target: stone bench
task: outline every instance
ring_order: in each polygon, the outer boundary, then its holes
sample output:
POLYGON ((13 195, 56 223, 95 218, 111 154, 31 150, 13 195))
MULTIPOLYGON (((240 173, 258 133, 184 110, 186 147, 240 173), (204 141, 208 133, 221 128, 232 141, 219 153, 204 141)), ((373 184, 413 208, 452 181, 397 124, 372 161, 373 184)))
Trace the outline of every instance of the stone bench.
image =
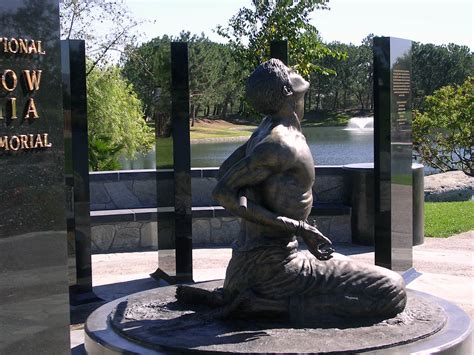
MULTIPOLYGON (((157 232, 161 231, 165 233, 173 219, 173 207, 162 207, 160 208, 141 208, 91 211, 92 247, 92 253, 101 253, 140 250, 158 250, 157 232)), ((201 206, 192 208, 193 245, 219 245, 230 244, 239 232, 240 222, 238 218, 232 215, 220 206, 201 206)), ((314 205, 309 218, 309 222, 315 222, 320 230, 336 242, 350 242, 351 235, 350 226, 350 218, 351 208, 340 203, 326 203, 322 202, 314 205)))

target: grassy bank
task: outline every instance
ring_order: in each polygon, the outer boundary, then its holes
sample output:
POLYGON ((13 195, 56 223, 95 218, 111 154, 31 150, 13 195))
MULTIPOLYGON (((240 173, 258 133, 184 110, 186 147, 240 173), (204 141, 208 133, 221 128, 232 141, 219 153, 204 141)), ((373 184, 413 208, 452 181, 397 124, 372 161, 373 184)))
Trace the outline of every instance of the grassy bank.
MULTIPOLYGON (((214 120, 200 119, 196 121, 194 126, 190 128, 190 136, 191 140, 197 140, 220 139, 240 137, 250 137, 256 126, 249 125, 233 124, 232 123, 220 120, 214 120)), ((161 169, 172 168, 173 164, 173 142, 172 138, 166 138, 162 137, 158 140, 157 149, 157 167, 161 169)))
POLYGON ((425 236, 430 237, 448 237, 452 235, 472 230, 474 230, 474 208, 474 202, 470 201, 463 202, 439 202, 425 203, 425 236))
POLYGON ((316 112, 312 112, 306 113, 302 121, 302 127, 326 127, 330 126, 335 127, 346 126, 350 118, 353 117, 351 114, 342 111, 338 112, 320 111, 316 112))
POLYGON ((222 120, 197 119, 193 127, 190 127, 190 138, 193 140, 205 139, 222 138, 249 137, 256 128, 256 126, 245 124, 235 124, 222 120))
POLYGON ((373 115, 373 113, 369 111, 351 110, 340 110, 332 111, 321 110, 317 111, 312 111, 305 113, 302 123, 303 127, 346 127, 351 117, 364 117, 373 115))
MULTIPOLYGON (((203 118, 197 119, 194 126, 190 128, 191 139, 195 140, 204 139, 245 137, 249 137, 258 125, 258 121, 245 120, 234 115, 230 121, 215 119, 207 119, 203 118), (241 122, 247 122, 244 124, 241 122)), ((346 126, 351 117, 370 116, 371 112, 363 112, 355 110, 341 110, 337 111, 311 111, 306 113, 302 123, 302 127, 341 127, 346 126)))
POLYGON ((156 156, 158 157, 156 161, 156 165, 158 169, 166 169, 173 168, 173 142, 172 138, 159 138, 157 142, 156 151, 157 149, 156 156))

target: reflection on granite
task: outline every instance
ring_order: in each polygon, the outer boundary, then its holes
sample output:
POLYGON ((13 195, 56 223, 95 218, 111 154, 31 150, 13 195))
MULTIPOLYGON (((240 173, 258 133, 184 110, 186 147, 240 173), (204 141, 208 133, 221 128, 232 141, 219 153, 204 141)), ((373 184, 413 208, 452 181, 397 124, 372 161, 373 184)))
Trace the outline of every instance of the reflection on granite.
POLYGON ((0 239, 0 263, 1 267, 0 280, 0 331, 2 335, 0 345, 0 353, 7 354, 65 353, 69 346, 69 310, 65 263, 66 261, 65 232, 52 231, 30 233, 0 239))
MULTIPOLYGON (((189 87, 188 44, 184 42, 171 42, 171 118, 173 146, 173 162, 174 174, 173 178, 174 188, 174 223, 170 224, 172 228, 171 236, 172 242, 158 233, 159 255, 159 269, 168 276, 181 281, 192 281, 192 221, 191 208, 192 204, 191 183, 190 152, 189 107, 189 87), (160 247, 164 245, 168 248, 175 248, 175 263, 169 262, 168 249, 164 256, 160 247)), ((163 187, 161 182, 157 177, 157 188, 159 192, 163 187)), ((157 144, 161 138, 157 137, 157 144)), ((162 198, 158 193, 158 199, 162 198)), ((160 208, 160 200, 157 204, 160 208)), ((161 221, 157 220, 159 225, 161 221)))
POLYGON ((72 189, 71 197, 72 213, 68 221, 68 236, 70 240, 68 252, 70 259, 74 259, 75 268, 69 270, 75 274, 69 276, 75 281, 70 287, 71 303, 80 302, 79 298, 89 299, 94 298, 92 290, 91 241, 90 210, 88 146, 87 101, 85 51, 85 41, 81 40, 61 40, 63 90, 65 125, 65 138, 70 141, 66 146, 66 173, 68 184, 72 189))
POLYGON ((374 37, 374 125, 375 205, 375 238, 376 264, 398 271, 408 270, 412 265, 413 222, 412 183, 411 100, 410 82, 411 78, 411 41, 388 37, 374 37))

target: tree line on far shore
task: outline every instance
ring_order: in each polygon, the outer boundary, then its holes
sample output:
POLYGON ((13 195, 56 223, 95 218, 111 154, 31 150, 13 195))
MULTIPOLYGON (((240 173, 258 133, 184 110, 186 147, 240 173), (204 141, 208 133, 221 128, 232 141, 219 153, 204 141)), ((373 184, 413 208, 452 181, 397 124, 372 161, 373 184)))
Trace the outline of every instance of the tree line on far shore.
MULTIPOLYGON (((123 75, 133 86, 144 104, 146 114, 154 119, 158 116, 162 118, 169 112, 170 94, 170 41, 187 41, 189 45, 191 118, 211 118, 226 119, 230 115, 250 119, 257 117, 245 103, 244 90, 245 80, 253 67, 245 66, 234 54, 231 46, 213 42, 205 37, 183 33, 177 38, 166 36, 156 38, 138 47, 129 49, 123 59, 123 75)), ((311 84, 309 92, 306 97, 305 111, 308 118, 323 119, 329 117, 331 112, 345 111, 349 114, 369 114, 373 111, 372 48, 373 35, 369 35, 358 45, 334 42, 326 45, 329 49, 340 54, 338 57, 328 56, 314 63, 326 70, 309 72, 307 76, 311 84)), ((474 72, 472 64, 474 56, 468 47, 454 44, 442 45, 424 44, 416 42, 413 45, 412 68, 412 88, 413 108, 423 110, 425 97, 433 94, 435 90, 447 85, 460 85, 474 72)))
MULTIPOLYGON (((131 157, 136 153, 148 151, 153 144, 154 136, 150 125, 154 123, 158 136, 170 136, 170 87, 171 81, 170 42, 183 40, 189 44, 190 116, 193 125, 196 118, 225 119, 243 119, 257 123, 262 118, 247 105, 244 96, 245 79, 258 64, 270 58, 270 41, 287 39, 289 50, 289 64, 311 82, 305 105, 305 119, 313 123, 327 125, 344 125, 351 115, 371 115, 373 109, 372 50, 373 34, 369 34, 360 44, 325 43, 310 20, 313 11, 328 8, 328 0, 266 1, 252 0, 250 6, 241 8, 229 21, 226 26, 218 26, 215 31, 226 40, 226 44, 212 42, 206 36, 193 34, 184 31, 177 37, 165 35, 137 45, 139 36, 132 31, 139 23, 121 2, 61 0, 61 22, 63 38, 86 38, 88 50, 87 73, 90 165, 93 170, 114 169, 118 167, 117 156, 122 153, 131 157), (109 34, 99 37, 90 24, 98 21, 109 26, 109 34), (109 64, 110 54, 118 50, 121 54, 120 64, 109 64)), ((469 162, 473 144, 472 123, 472 96, 473 54, 468 47, 454 44, 441 45, 425 44, 414 42, 412 56, 412 94, 415 120, 423 121, 423 125, 414 123, 415 147, 432 147, 419 152, 425 161, 446 170, 460 167, 457 158, 449 164, 436 164, 427 152, 435 152, 461 130, 463 138, 456 148, 469 162), (438 90, 451 85, 450 98, 456 97, 456 106, 443 111, 445 127, 430 132, 427 127, 436 127, 436 116, 444 102, 438 90), (443 136, 442 142, 432 137, 443 136), (450 119, 456 120, 456 124, 450 124, 450 119), (460 112, 450 114, 454 109, 460 112)), ((472 171, 472 163, 464 171, 472 171)))

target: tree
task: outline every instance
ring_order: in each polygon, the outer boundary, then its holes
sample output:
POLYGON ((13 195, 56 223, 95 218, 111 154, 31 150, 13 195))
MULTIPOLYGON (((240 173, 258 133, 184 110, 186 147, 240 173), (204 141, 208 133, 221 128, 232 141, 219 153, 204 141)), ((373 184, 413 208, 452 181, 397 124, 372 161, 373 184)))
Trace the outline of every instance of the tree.
POLYGON ((443 45, 439 46, 431 44, 423 44, 416 42, 413 45, 413 75, 412 73, 414 106, 419 109, 423 107, 424 98, 429 95, 432 95, 434 91, 444 86, 456 84, 461 85, 467 77, 474 74, 473 63, 474 57, 468 46, 462 46, 454 44, 443 45))
POLYGON ((106 0, 60 0, 61 37, 64 39, 85 39, 87 56, 92 62, 87 73, 88 75, 96 65, 107 63, 113 56, 114 51, 122 52, 126 46, 136 41, 136 33, 132 30, 142 22, 134 18, 122 1, 106 0), (104 35, 100 35, 101 31, 98 28, 98 23, 103 30, 104 35))
POLYGON ((372 46, 373 33, 363 39, 362 44, 358 46, 351 44, 343 44, 336 41, 327 45, 334 52, 340 53, 338 57, 325 57, 318 63, 322 66, 330 69, 335 73, 327 75, 327 73, 314 72, 311 76, 315 89, 311 91, 316 93, 315 100, 310 100, 316 103, 316 110, 322 109, 334 111, 338 109, 357 108, 362 111, 371 110, 373 105, 372 94, 373 89, 372 60, 372 46))
POLYGON ((252 8, 242 8, 229 21, 228 27, 218 26, 217 33, 228 39, 244 69, 248 71, 252 70, 260 63, 270 58, 270 44, 271 40, 288 40, 290 57, 290 64, 304 76, 309 79, 310 73, 315 71, 327 72, 327 68, 317 65, 316 61, 327 56, 335 56, 339 54, 331 50, 323 44, 316 28, 310 24, 310 14, 317 9, 326 9, 328 0, 252 0, 252 8))
POLYGON ((130 45, 122 57, 123 67, 123 74, 132 85, 136 91, 139 98, 144 104, 145 115, 152 118, 155 122, 157 134, 160 136, 169 136, 170 130, 171 92, 170 94, 171 76, 170 51, 170 45, 172 38, 165 35, 162 37, 157 37, 143 44, 138 47, 130 45))
POLYGON ((233 57, 229 46, 212 42, 202 34, 198 36, 184 31, 176 38, 165 36, 156 38, 138 47, 127 49, 127 55, 122 58, 124 63, 124 74, 136 89, 140 99, 145 103, 146 114, 154 118, 160 136, 166 136, 169 132, 169 127, 171 70, 170 63, 170 42, 175 41, 186 41, 189 45, 190 114, 193 120, 201 114, 206 117, 219 115, 224 118, 227 114, 228 106, 232 106, 237 97, 237 101, 242 94, 243 82, 242 72, 233 57), (155 101, 157 89, 160 88, 160 99, 155 101))
POLYGON ((112 169, 118 167, 117 160, 118 155, 122 154, 132 158, 138 152, 146 152, 150 150, 154 141, 153 131, 147 126, 143 116, 142 104, 133 91, 133 87, 122 78, 120 70, 116 67, 110 66, 103 69, 97 67, 92 70, 87 78, 88 112, 88 122, 90 166, 92 170, 112 169))
POLYGON ((333 73, 312 72, 310 78, 311 84, 308 95, 308 101, 306 107, 309 112, 314 104, 314 106, 316 111, 323 109, 329 109, 336 110, 340 105, 340 98, 341 94, 344 90, 344 86, 348 84, 347 69, 347 53, 349 53, 349 46, 338 42, 334 42, 327 45, 329 48, 340 53, 345 53, 345 58, 337 58, 329 56, 322 59, 317 63, 326 68, 332 69, 333 73))
POLYGON ((205 35, 198 36, 183 32, 180 36, 180 40, 185 41, 189 43, 189 63, 191 106, 191 114, 193 121, 199 114, 200 109, 203 109, 203 117, 209 117, 215 116, 226 118, 228 105, 233 103, 243 92, 243 83, 244 79, 241 71, 233 56, 229 46, 212 42, 205 35))
POLYGON ((474 115, 474 77, 468 77, 462 85, 445 86, 437 90, 430 96, 426 97, 423 113, 415 110, 413 122, 413 137, 415 144, 415 148, 424 162, 442 171, 446 171, 459 169, 470 176, 474 176, 474 163, 472 159, 472 153, 474 145, 473 119, 474 115))

